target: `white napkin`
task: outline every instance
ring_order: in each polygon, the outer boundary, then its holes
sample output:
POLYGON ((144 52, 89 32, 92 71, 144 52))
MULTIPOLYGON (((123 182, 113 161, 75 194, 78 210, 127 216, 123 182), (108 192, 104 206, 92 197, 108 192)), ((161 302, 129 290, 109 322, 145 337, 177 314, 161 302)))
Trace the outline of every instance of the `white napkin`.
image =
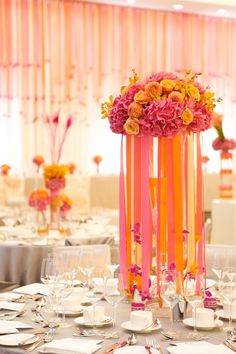
POLYGON ((1 320, 0 323, 2 327, 8 327, 20 329, 29 328, 34 328, 30 325, 19 321, 10 320, 12 321, 6 320, 1 320))
POLYGON ((232 354, 232 351, 228 348, 222 344, 223 345, 216 345, 203 341, 199 342, 197 342, 179 343, 174 346, 168 347, 167 349, 170 354, 220 354, 232 354))
POLYGON ((0 323, 0 335, 7 334, 18 333, 19 331, 15 328, 14 328, 11 326, 2 325, 1 321, 0 323))
POLYGON ((5 293, 0 293, 0 301, 9 300, 7 301, 15 300, 21 298, 22 295, 21 294, 17 294, 12 292, 3 292, 5 293))
POLYGON ((37 295, 35 294, 49 295, 49 291, 45 284, 37 283, 33 283, 28 285, 27 285, 14 289, 13 292, 16 293, 24 294, 29 295, 37 295))
POLYGON ((96 340, 81 339, 67 338, 63 338, 65 339, 55 340, 40 347, 39 352, 41 353, 68 354, 90 354, 94 353, 99 349, 102 347, 98 344, 102 341, 96 340))
POLYGON ((19 312, 23 310, 25 306, 25 304, 19 303, 10 302, 4 301, 0 301, 0 311, 1 309, 8 310, 17 311, 19 312))

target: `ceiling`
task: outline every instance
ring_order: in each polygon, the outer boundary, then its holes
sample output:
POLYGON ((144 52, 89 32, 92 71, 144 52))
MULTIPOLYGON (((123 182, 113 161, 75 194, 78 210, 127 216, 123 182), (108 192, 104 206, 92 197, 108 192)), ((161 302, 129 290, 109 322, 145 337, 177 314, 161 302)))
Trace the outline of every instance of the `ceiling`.
POLYGON ((87 2, 102 3, 123 6, 135 7, 151 9, 157 9, 165 11, 172 11, 190 13, 200 14, 209 16, 213 16, 231 18, 236 18, 236 0, 180 0, 81 0, 87 2), (177 4, 183 6, 183 8, 177 10, 172 7, 177 4))

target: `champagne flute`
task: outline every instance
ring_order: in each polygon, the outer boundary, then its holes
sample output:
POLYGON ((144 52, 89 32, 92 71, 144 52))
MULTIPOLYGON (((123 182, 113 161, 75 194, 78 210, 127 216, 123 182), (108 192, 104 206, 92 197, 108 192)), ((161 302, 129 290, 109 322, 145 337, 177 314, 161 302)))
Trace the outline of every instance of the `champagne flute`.
POLYGON ((105 290, 104 295, 105 299, 108 303, 112 305, 113 313, 113 317, 112 321, 113 328, 115 328, 116 316, 116 312, 118 303, 122 301, 125 295, 124 283, 123 279, 123 275, 121 273, 116 275, 112 278, 107 278, 105 284, 105 290))
POLYGON ((170 318, 171 328, 173 332, 174 321, 173 316, 173 311, 175 306, 179 301, 182 297, 182 290, 180 274, 176 271, 172 270, 164 270, 161 279, 160 287, 161 286, 160 294, 162 298, 169 307, 170 309, 170 318))
POLYGON ((195 275, 191 274, 187 274, 187 277, 185 283, 185 289, 184 294, 186 299, 193 309, 193 316, 194 322, 193 320, 194 329, 192 333, 191 334, 193 338, 198 338, 198 334, 196 320, 196 311, 197 307, 203 303, 205 289, 204 288, 204 279, 203 274, 197 274, 195 275))

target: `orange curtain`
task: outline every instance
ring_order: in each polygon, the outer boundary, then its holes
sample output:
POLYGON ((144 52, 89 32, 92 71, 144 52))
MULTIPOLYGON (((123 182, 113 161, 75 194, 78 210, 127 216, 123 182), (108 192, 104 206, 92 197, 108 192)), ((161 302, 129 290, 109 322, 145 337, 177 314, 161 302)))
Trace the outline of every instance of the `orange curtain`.
POLYGON ((205 16, 157 11, 95 4, 77 1, 37 0, 1 0, 0 5, 0 99, 2 103, 1 116, 8 117, 12 115, 11 105, 16 98, 21 103, 18 114, 28 121, 40 119, 43 114, 63 110, 78 116, 81 122, 88 122, 87 106, 93 102, 97 104, 105 96, 118 85, 124 83, 133 67, 143 76, 152 72, 162 70, 178 72, 188 68, 205 73, 203 78, 215 88, 218 95, 223 97, 227 94, 231 100, 236 100, 236 21, 231 19, 211 18, 205 16))

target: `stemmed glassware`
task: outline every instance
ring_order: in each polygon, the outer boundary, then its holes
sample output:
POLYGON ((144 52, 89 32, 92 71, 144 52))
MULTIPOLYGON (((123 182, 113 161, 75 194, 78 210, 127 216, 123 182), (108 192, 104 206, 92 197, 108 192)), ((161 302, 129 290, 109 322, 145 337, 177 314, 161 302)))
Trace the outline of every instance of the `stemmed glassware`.
POLYGON ((173 318, 173 310, 175 306, 180 300, 182 297, 182 286, 181 277, 180 273, 174 270, 164 270, 162 274, 160 286, 161 287, 160 294, 162 298, 165 302, 170 308, 171 315, 170 316, 171 328, 173 332, 174 319, 173 318))
POLYGON ((125 295, 125 291, 123 277, 121 273, 117 274, 115 274, 113 278, 106 278, 105 282, 104 297, 106 301, 112 305, 113 313, 112 320, 113 318, 113 328, 115 328, 116 317, 116 313, 117 305, 121 302, 125 295))
POLYGON ((229 305, 229 319, 228 326, 223 329, 227 331, 234 329, 234 326, 232 326, 232 305, 233 303, 236 299, 236 283, 234 280, 233 282, 234 278, 233 276, 228 282, 221 282, 221 284, 219 290, 221 298, 223 298, 229 305))
POLYGON ((184 295, 186 299, 193 309, 193 322, 194 330, 192 334, 193 338, 197 338, 198 336, 197 326, 196 319, 196 311, 197 307, 203 303, 205 290, 204 278, 203 274, 196 273, 198 274, 187 274, 187 276, 185 280, 185 284, 184 295))

